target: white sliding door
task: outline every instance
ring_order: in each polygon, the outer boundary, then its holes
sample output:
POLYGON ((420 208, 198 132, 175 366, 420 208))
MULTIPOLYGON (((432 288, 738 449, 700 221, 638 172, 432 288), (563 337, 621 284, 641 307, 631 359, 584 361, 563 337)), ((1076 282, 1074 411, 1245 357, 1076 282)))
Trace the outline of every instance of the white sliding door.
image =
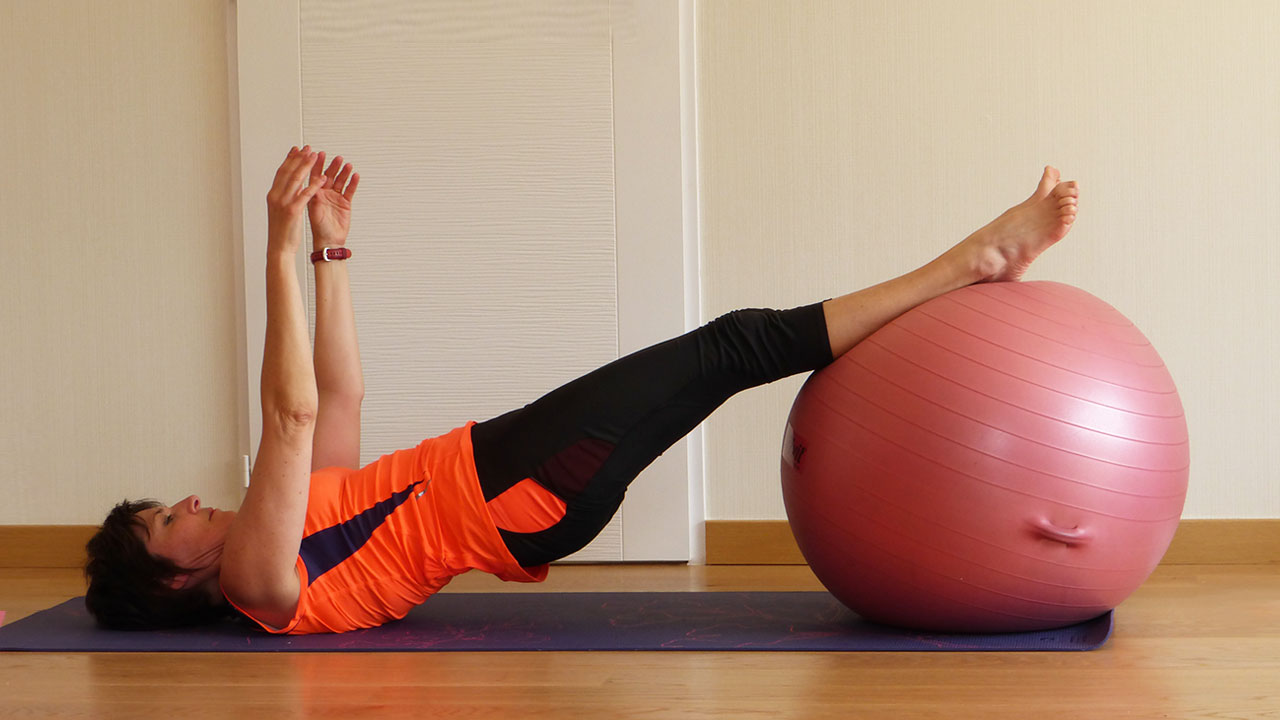
MULTIPOLYGON (((366 383, 362 444, 365 462, 471 420, 483 420, 516 407, 626 352, 685 330, 679 111, 678 21, 675 3, 630 3, 605 0, 450 0, 353 3, 340 0, 303 0, 268 9, 244 0, 238 5, 241 160, 244 170, 247 333, 254 340, 254 304, 262 301, 252 254, 261 248, 249 225, 259 198, 250 169, 267 149, 272 166, 300 141, 350 159, 362 175, 351 235, 351 273, 366 383), (293 115, 278 94, 292 76, 297 92, 293 115), (276 26, 276 33, 244 29, 250 14, 276 26), (247 68, 276 52, 287 61, 289 42, 297 60, 247 68)), ((575 560, 687 560, 689 547, 687 448, 683 442, 637 480, 619 517, 575 560)), ((246 359, 252 369, 261 359, 259 339, 246 359)))

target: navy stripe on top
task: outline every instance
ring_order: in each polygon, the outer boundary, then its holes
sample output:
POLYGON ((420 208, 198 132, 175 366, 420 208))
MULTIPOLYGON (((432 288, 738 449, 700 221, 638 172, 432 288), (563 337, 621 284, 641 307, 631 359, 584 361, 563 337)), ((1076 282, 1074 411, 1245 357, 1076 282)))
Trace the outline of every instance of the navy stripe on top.
POLYGON ((356 553, 395 510, 402 505, 423 481, 419 480, 403 490, 395 493, 391 497, 376 504, 346 521, 313 533, 302 540, 299 553, 303 560, 308 573, 309 582, 313 582, 326 572, 332 569, 356 553))

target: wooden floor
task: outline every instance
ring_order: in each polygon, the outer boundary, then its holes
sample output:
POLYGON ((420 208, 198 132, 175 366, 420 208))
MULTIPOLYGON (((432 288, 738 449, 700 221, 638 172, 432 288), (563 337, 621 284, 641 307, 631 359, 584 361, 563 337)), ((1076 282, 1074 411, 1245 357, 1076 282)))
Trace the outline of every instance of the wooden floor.
MULTIPOLYGON (((1164 566, 1117 612, 1117 632, 1102 650, 1083 653, 608 653, 0 654, 0 718, 216 718, 393 717, 416 718, 865 718, 1280 718, 1280 566, 1164 566)), ((458 578, 447 591, 768 590, 820 589, 805 567, 558 566, 543 586, 508 585, 477 573, 458 578)), ((9 622, 82 593, 74 570, 0 570, 0 604, 9 622)))

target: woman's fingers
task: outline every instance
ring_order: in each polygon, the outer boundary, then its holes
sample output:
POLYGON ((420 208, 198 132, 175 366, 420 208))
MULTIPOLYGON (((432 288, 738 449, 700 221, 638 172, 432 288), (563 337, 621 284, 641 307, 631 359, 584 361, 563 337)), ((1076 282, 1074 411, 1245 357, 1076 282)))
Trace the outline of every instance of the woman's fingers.
POLYGON ((312 166, 311 171, 312 176, 324 174, 324 164, 326 155, 324 151, 319 151, 315 162, 312 166))
POLYGON ((343 160, 342 156, 336 156, 325 171, 325 174, 332 179, 337 176, 339 168, 341 168, 343 160))
POLYGON ((300 150, 296 147, 292 149, 278 170, 272 187, 268 195, 268 208, 278 208, 292 215, 298 213, 306 204, 329 180, 327 176, 312 171, 322 154, 310 151, 310 146, 305 146, 300 150))
POLYGON ((348 163, 342 167, 341 173, 336 175, 333 187, 334 190, 340 193, 344 193, 344 188, 353 170, 351 163, 348 163))
MULTIPOLYGON (((328 183, 328 178, 323 175, 312 175, 309 184, 301 189, 295 199, 295 206, 300 210, 305 207, 312 197, 328 183)), ((305 170, 310 168, 303 168, 305 170)))
POLYGON ((359 181, 359 177, 358 173, 355 173, 351 176, 350 181, 347 185, 343 195, 348 202, 352 201, 356 191, 359 181))
POLYGON ((268 200, 279 206, 287 206, 292 210, 305 206, 318 191, 328 186, 349 201, 353 198, 360 178, 350 163, 344 163, 342 156, 337 156, 325 167, 326 154, 322 151, 313 152, 308 145, 301 148, 292 147, 277 172, 268 200))
POLYGON ((304 147, 304 152, 300 153, 294 160, 294 166, 291 174, 289 188, 295 188, 301 185, 311 173, 312 168, 313 168, 318 157, 318 153, 308 152, 304 147))
POLYGON ((309 145, 300 150, 296 147, 291 149, 285 160, 278 169, 274 180, 272 190, 286 191, 291 188, 295 187, 303 180, 298 175, 299 167, 305 171, 309 167, 308 156, 314 154, 309 152, 309 145))
POLYGON ((277 170, 273 183, 273 189, 280 184, 283 179, 288 177, 291 164, 295 161, 295 155, 300 151, 296 146, 291 149, 282 163, 277 170))

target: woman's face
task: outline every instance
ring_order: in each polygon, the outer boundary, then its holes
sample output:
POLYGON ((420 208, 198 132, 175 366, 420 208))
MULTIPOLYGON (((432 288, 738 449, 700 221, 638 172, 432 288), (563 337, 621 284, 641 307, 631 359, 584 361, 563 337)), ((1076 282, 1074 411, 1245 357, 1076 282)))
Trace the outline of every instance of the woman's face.
POLYGON ((194 569, 193 573, 180 575, 173 582, 174 587, 181 588, 203 583, 218 575, 223 547, 227 533, 235 517, 235 512, 202 507, 198 497, 192 495, 172 506, 161 506, 141 511, 137 514, 145 528, 142 538, 147 549, 152 555, 167 559, 180 567, 194 569))

